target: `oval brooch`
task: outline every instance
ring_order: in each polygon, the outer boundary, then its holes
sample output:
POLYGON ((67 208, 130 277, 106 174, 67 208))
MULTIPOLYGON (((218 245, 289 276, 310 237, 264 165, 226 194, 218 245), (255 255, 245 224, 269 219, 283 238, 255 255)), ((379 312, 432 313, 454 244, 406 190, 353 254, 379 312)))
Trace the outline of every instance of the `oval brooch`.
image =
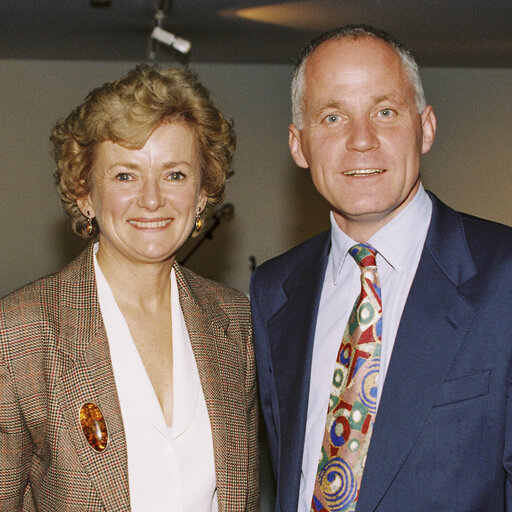
POLYGON ((85 403, 80 410, 80 420, 83 433, 91 448, 98 452, 102 452, 107 447, 108 441, 108 435, 106 423, 103 415, 98 406, 93 403, 85 403))

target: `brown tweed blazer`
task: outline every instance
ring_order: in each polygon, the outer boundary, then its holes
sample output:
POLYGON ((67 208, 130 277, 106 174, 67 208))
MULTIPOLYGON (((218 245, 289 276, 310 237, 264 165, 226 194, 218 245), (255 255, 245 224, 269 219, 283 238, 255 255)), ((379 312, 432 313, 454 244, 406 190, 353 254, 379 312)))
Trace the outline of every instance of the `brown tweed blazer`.
MULTIPOLYGON (((93 511, 123 512, 130 511, 126 443, 107 339, 99 307, 94 276, 92 244, 82 254, 59 273, 43 278, 12 293, 0 301, 0 511, 80 512, 93 511), (97 404, 103 413, 108 426, 109 444, 103 452, 95 452, 89 445, 81 429, 79 411, 85 402, 97 404)), ((175 264, 181 304, 198 367, 212 428, 219 508, 223 512, 256 511, 258 506, 256 386, 248 301, 242 293, 205 279, 175 264)))

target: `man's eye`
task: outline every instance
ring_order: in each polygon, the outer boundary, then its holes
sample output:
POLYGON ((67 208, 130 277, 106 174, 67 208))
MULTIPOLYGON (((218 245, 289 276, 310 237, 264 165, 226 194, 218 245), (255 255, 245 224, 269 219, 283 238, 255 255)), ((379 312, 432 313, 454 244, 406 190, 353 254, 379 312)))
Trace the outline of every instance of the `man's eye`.
POLYGON ((392 109, 388 109, 388 108, 386 109, 382 109, 380 112, 381 116, 386 117, 391 117, 394 113, 392 109))
POLYGON ((332 124, 330 123, 334 123, 340 120, 340 116, 335 114, 331 114, 326 117, 326 122, 332 124))

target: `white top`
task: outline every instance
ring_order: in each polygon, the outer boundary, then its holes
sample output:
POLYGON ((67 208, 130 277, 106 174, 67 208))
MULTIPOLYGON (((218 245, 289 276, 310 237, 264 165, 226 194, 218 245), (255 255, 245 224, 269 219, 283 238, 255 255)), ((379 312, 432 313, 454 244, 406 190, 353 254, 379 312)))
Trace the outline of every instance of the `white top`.
POLYGON ((173 418, 171 428, 167 426, 158 400, 125 320, 95 258, 95 271, 99 302, 108 338, 112 363, 123 421, 127 444, 129 487, 132 512, 164 511, 175 512, 217 512, 217 497, 213 446, 211 428, 197 368, 180 304, 174 268, 171 273, 171 295, 173 362, 173 418))
MULTIPOLYGON (((307 417, 298 508, 298 512, 309 512, 321 449, 335 362, 349 315, 360 292, 360 268, 347 251, 357 242, 348 237, 337 225, 331 212, 331 247, 320 302, 314 341, 307 417)), ((416 271, 422 252, 431 218, 432 202, 421 185, 414 198, 401 212, 371 237, 368 243, 378 251, 376 260, 382 291, 383 323, 380 370, 377 403, 378 405, 401 317, 416 271)))

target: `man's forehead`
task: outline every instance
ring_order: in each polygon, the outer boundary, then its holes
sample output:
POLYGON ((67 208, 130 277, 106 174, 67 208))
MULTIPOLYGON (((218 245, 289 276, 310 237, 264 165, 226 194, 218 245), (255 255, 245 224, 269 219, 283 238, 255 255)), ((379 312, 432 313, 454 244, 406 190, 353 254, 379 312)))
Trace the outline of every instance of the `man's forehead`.
POLYGON ((310 55, 306 63, 306 74, 313 74, 318 68, 329 67, 333 68, 354 65, 362 68, 366 68, 370 69, 380 64, 383 59, 399 67, 402 67, 401 59, 395 49, 386 42, 377 38, 366 36, 355 39, 349 38, 334 39, 326 41, 319 45, 310 55), (364 59, 359 58, 364 55, 364 59))
POLYGON ((406 96, 410 90, 410 84, 399 56, 395 50, 385 42, 375 38, 366 37, 359 39, 343 39, 324 42, 312 53, 306 64, 305 75, 305 93, 321 94, 331 88, 370 88, 381 85, 382 89, 379 94, 372 90, 369 94, 378 94, 382 95, 391 94, 406 96))

